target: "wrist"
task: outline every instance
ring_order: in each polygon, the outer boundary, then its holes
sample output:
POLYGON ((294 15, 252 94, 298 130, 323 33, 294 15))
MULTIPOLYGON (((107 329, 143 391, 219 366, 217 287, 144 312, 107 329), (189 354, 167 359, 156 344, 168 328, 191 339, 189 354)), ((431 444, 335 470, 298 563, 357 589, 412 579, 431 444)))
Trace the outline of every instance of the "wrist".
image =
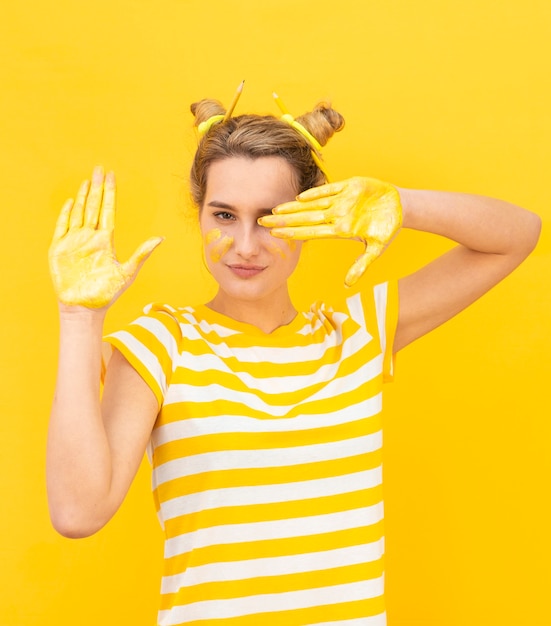
POLYGON ((398 187, 396 185, 396 189, 399 195, 402 213, 402 228, 410 228, 413 221, 414 208, 415 204, 413 198, 415 190, 398 187))
POLYGON ((88 325, 98 325, 102 326, 107 313, 107 307, 104 307, 95 309, 77 305, 67 305, 60 302, 59 301, 58 306, 60 322, 75 323, 82 323, 88 325))

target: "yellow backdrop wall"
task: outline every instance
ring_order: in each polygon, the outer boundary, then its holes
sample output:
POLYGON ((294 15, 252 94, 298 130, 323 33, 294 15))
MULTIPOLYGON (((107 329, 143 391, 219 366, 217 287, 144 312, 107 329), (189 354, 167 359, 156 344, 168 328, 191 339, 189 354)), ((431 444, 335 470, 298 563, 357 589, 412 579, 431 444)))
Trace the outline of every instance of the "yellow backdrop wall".
MULTIPOLYGON (((118 250, 126 257, 138 242, 156 233, 167 239, 111 314, 110 329, 130 319, 149 301, 193 302, 206 299, 214 289, 199 259, 197 235, 189 210, 186 176, 195 141, 188 104, 207 95, 228 101, 243 77, 247 86, 237 111, 277 112, 269 96, 275 88, 295 114, 305 111, 319 99, 329 99, 346 115, 347 127, 324 152, 335 179, 363 173, 406 186, 468 191, 505 198, 550 217, 551 87, 548 64, 551 57, 551 4, 546 0, 383 1, 195 0, 33 0, 4 4, 0 21, 1 269, 1 406, 0 624, 8 626, 154 624, 161 559, 161 538, 150 497, 148 468, 145 462, 124 506, 107 528, 91 539, 72 541, 58 537, 49 525, 44 485, 44 452, 57 349, 56 309, 45 258, 58 209, 97 162, 117 171, 119 183, 118 250)), ((389 387, 386 421, 386 474, 389 626, 510 626, 551 624, 548 482, 550 477, 549 379, 551 346, 549 285, 551 276, 549 236, 545 231, 536 251, 516 273, 468 311, 403 352, 398 359, 398 380, 389 387)), ((294 283, 301 305, 316 297, 339 297, 347 263, 359 252, 354 243, 310 243, 294 283)), ((371 271, 373 278, 408 273, 449 246, 434 237, 404 232, 371 271)))

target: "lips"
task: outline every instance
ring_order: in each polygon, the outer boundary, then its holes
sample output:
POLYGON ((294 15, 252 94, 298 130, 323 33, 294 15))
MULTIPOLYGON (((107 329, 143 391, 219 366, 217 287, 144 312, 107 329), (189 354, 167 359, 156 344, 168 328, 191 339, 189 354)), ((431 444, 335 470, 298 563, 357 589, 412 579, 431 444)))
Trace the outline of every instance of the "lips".
POLYGON ((241 278, 252 278, 256 276, 262 272, 266 268, 264 266, 236 264, 226 265, 233 273, 241 278))

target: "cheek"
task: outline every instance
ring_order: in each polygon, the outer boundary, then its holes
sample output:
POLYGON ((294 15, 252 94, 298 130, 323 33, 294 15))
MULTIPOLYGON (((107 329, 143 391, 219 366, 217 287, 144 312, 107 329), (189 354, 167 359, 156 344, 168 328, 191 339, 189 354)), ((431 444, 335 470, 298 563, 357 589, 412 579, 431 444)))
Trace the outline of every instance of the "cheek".
POLYGON ((219 228, 214 228, 206 233, 205 238, 205 248, 211 261, 215 263, 219 262, 224 255, 226 254, 233 244, 233 237, 223 234, 219 228))
POLYGON ((274 237, 270 237, 266 244, 267 249, 273 254, 278 256, 283 259, 287 259, 296 251, 297 247, 297 242, 294 240, 279 240, 274 237))
POLYGON ((212 244, 221 239, 222 235, 221 231, 219 228, 215 228, 207 232, 204 238, 205 239, 205 243, 207 246, 212 244))

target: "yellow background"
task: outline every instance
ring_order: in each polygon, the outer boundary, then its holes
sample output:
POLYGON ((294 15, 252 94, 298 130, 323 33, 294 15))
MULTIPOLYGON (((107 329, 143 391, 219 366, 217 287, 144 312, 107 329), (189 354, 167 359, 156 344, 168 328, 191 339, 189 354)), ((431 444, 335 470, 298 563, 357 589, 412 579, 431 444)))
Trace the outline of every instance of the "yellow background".
MULTIPOLYGON (((186 178, 195 141, 188 104, 207 95, 228 102, 243 77, 247 84, 238 111, 277 112, 269 94, 276 89, 295 115, 328 98, 347 118, 346 130, 332 139, 324 154, 334 178, 366 173, 405 186, 467 191, 506 198, 550 218, 551 80, 551 5, 548 0, 379 1, 221 0, 38 0, 23 2, 4 2, 0 22, 1 288, 0 624, 4 626, 153 625, 156 613, 162 545, 149 491, 148 467, 145 462, 123 507, 107 528, 93 538, 71 542, 56 535, 49 525, 44 486, 44 452, 57 349, 56 309, 45 258, 58 209, 97 162, 117 171, 119 183, 118 248, 122 258, 149 235, 166 235, 166 240, 112 312, 109 329, 133 318, 147 301, 194 302, 208 298, 213 288, 198 255, 197 234, 190 214, 186 178)), ((399 355, 397 382, 389 387, 386 421, 386 477, 389 626, 551 626, 550 460, 550 244, 545 231, 536 251, 524 265, 478 304, 399 355)), ((294 284, 300 305, 316 297, 340 297, 345 269, 360 248, 343 242, 309 244, 294 284)), ((447 241, 405 231, 371 270, 373 278, 408 273, 448 247, 447 241)))

